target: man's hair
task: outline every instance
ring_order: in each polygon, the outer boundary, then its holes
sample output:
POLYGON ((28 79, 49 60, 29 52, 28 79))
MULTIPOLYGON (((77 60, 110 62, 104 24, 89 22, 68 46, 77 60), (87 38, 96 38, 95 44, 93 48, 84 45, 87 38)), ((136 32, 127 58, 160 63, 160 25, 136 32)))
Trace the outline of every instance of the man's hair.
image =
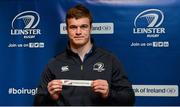
POLYGON ((89 18, 90 22, 90 27, 92 23, 93 18, 92 20, 92 16, 90 12, 86 7, 81 4, 78 5, 76 5, 76 6, 69 9, 66 15, 66 23, 68 26, 68 21, 67 20, 71 18, 79 19, 82 18, 89 18))

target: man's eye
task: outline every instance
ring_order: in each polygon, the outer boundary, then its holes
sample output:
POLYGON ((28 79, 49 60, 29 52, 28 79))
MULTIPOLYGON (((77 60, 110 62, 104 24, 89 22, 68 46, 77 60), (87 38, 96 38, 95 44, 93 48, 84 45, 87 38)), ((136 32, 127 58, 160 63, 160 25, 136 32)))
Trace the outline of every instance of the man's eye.
POLYGON ((81 25, 80 28, 83 29, 87 29, 88 27, 88 25, 81 25))
POLYGON ((77 26, 70 26, 70 29, 77 29, 77 26))
MULTIPOLYGON (((88 28, 90 26, 86 25, 82 25, 80 26, 79 27, 80 29, 84 30, 88 28)), ((69 26, 70 29, 75 30, 78 28, 78 26, 71 25, 73 26, 69 26)))

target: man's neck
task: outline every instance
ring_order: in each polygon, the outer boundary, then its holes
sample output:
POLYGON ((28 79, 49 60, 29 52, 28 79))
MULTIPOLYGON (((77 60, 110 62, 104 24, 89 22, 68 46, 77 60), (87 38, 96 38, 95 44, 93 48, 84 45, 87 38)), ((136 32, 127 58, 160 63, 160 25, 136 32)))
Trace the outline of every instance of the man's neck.
POLYGON ((71 46, 71 50, 79 55, 79 56, 82 62, 86 54, 90 51, 92 47, 92 43, 89 41, 88 43, 83 46, 75 47, 71 46))

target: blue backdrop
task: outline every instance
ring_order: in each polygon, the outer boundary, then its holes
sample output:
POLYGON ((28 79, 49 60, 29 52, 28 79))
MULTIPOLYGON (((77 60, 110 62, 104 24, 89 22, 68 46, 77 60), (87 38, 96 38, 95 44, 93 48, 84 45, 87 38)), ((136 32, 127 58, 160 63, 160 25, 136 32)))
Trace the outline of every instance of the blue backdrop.
POLYGON ((180 38, 179 34, 180 26, 180 0, 110 0, 112 1, 104 0, 35 0, 1 0, 0 3, 0 71, 0 79, 0 105, 22 105, 28 106, 32 105, 33 100, 40 77, 41 74, 45 66, 51 58, 57 54, 65 48, 67 42, 67 38, 65 28, 65 16, 67 9, 80 3, 88 7, 92 13, 94 19, 92 36, 94 37, 97 45, 106 49, 116 54, 123 63, 128 76, 133 85, 134 90, 136 94, 136 105, 173 105, 175 106, 180 105, 179 89, 180 81, 179 74, 180 76, 180 38))

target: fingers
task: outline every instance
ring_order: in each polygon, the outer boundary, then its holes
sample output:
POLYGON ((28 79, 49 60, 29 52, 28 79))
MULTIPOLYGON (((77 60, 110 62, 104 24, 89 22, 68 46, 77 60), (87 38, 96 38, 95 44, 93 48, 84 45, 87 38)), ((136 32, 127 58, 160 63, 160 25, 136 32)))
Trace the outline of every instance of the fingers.
POLYGON ((104 86, 108 86, 108 84, 106 80, 94 80, 92 83, 93 86, 98 86, 99 85, 104 86))
MULTIPOLYGON (((107 98, 107 97, 109 93, 109 86, 107 80, 102 80, 98 79, 100 80, 94 80, 92 83, 92 90, 97 93, 101 93, 100 94, 103 98, 107 98)), ((47 88, 48 88, 48 92, 49 92, 51 96, 53 96, 54 99, 58 99, 60 95, 60 94, 62 91, 62 81, 60 80, 53 80, 49 82, 47 88)))
POLYGON ((108 87, 106 86, 105 86, 98 85, 94 87, 94 91, 97 92, 101 91, 102 92, 106 91, 107 89, 108 91, 108 87))
POLYGON ((107 81, 105 80, 94 80, 92 83, 92 87, 93 91, 101 94, 102 96, 102 97, 106 98, 108 96, 109 92, 109 86, 107 81))
POLYGON ((58 94, 62 91, 62 84, 61 80, 53 80, 49 82, 47 87, 49 92, 51 95, 58 94))

